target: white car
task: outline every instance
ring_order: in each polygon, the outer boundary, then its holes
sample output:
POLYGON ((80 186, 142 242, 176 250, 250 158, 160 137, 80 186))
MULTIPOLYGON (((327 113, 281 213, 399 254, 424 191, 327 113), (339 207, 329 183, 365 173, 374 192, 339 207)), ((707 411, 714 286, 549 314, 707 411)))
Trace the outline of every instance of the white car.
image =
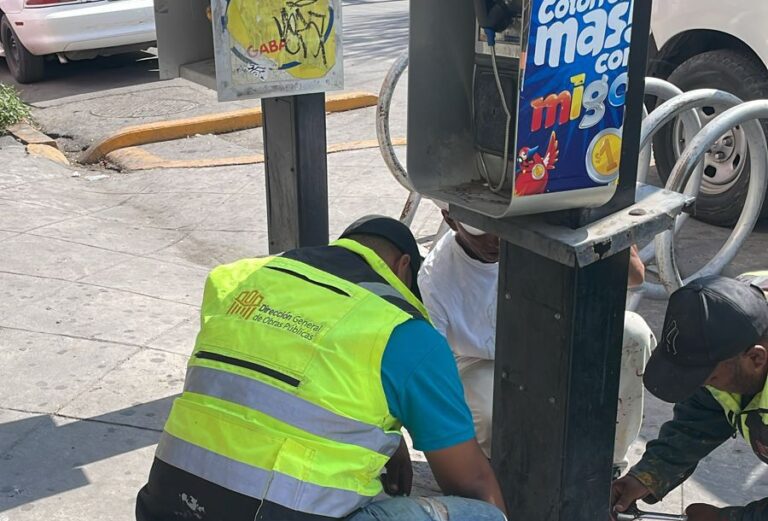
MULTIPOLYGON (((667 79, 685 91, 701 88, 714 88, 730 92, 744 100, 768 99, 768 39, 766 35, 765 23, 768 18, 768 0, 660 0, 653 3, 652 32, 649 66, 650 75, 667 79)), ((702 193, 696 205, 696 218, 718 225, 733 225, 741 212, 746 195, 749 178, 748 150, 743 132, 737 127, 720 139, 707 155, 702 193)), ((665 179, 685 146, 680 122, 675 122, 658 134, 654 141, 654 151, 660 175, 665 179)), ((721 106, 704 107, 700 113, 704 122, 710 120, 725 109, 721 106)), ((764 215, 768 214, 768 203, 764 208, 764 215)), ((763 121, 764 128, 768 134, 768 125, 763 121)))
POLYGON ((15 79, 21 83, 30 83, 44 78, 45 61, 48 56, 56 56, 62 61, 91 58, 100 55, 109 55, 136 50, 146 49, 154 45, 156 38, 153 0, 0 0, 0 40, 8 67, 15 79))

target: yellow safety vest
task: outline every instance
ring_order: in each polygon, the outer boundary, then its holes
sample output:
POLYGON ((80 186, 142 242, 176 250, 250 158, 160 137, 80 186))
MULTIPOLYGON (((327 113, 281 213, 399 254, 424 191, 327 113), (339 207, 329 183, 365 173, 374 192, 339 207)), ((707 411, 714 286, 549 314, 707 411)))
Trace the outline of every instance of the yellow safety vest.
POLYGON ((768 464, 768 381, 763 391, 755 396, 746 406, 742 408, 742 395, 731 394, 709 387, 707 388, 723 408, 730 423, 743 437, 751 446, 756 455, 764 462, 768 464))
MULTIPOLYGON (((741 395, 726 393, 710 387, 707 388, 723 408, 729 421, 741 434, 761 460, 768 463, 768 380, 765 389, 753 398, 746 407, 742 407, 743 399, 741 395)), ((757 271, 740 275, 737 279, 751 283, 761 288, 768 298, 768 271, 757 271)))
POLYGON ((157 459, 225 488, 261 500, 267 500, 299 512, 341 518, 370 502, 382 489, 378 475, 401 442, 400 423, 390 414, 381 379, 381 360, 393 328, 414 317, 428 317, 425 308, 373 251, 347 239, 326 247, 294 250, 278 257, 243 260, 214 269, 207 280, 201 313, 202 324, 189 365, 183 394, 174 403, 156 452, 157 459))

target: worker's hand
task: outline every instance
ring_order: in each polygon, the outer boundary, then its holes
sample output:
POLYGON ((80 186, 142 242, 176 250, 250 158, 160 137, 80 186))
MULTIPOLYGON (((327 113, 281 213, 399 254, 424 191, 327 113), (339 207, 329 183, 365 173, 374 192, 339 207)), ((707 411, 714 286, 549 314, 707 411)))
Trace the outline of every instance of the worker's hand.
POLYGON ((382 481, 385 493, 391 496, 406 495, 410 495, 412 486, 413 470, 409 452, 404 439, 402 439, 400 445, 395 453, 385 467, 387 472, 382 477, 382 481))
POLYGON ((630 251, 630 261, 628 277, 628 287, 631 288, 637 287, 641 285, 645 282, 645 267, 640 257, 637 245, 632 245, 630 251))
POLYGON ((627 475, 613 482, 611 489, 611 503, 613 510, 620 512, 624 512, 638 501, 636 500, 643 499, 652 493, 649 489, 633 476, 627 475))
POLYGON ((700 504, 691 504, 685 511, 689 521, 725 521, 725 519, 720 508, 715 507, 711 505, 698 503, 700 504))

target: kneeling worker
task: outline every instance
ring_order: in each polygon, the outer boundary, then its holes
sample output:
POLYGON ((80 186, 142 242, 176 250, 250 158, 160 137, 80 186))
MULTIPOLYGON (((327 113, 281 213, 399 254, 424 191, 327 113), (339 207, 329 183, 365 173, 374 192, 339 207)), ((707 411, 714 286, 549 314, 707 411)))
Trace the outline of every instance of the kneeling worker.
MULTIPOLYGON (((660 500, 689 477, 703 458, 738 432, 744 437, 760 460, 768 464, 768 304, 760 288, 748 281, 758 281, 760 274, 753 274, 741 281, 722 277, 707 277, 694 281, 672 294, 667 310, 661 342, 649 361, 644 378, 646 388, 662 400, 675 403, 673 419, 663 425, 657 439, 648 443, 641 461, 625 477, 614 482, 612 491, 615 510, 623 512, 639 499, 652 503, 660 500)), ((768 521, 768 498, 742 507, 721 508, 704 504, 692 504, 686 511, 689 521, 768 521)))
POLYGON ((147 484, 138 494, 136 512, 138 521, 189 519, 220 521, 319 521, 337 519, 356 521, 395 519, 406 521, 503 521, 503 502, 496 478, 478 444, 450 348, 430 323, 419 299, 416 278, 421 262, 415 239, 406 226, 390 218, 371 216, 355 223, 331 246, 297 249, 278 256, 243 260, 214 269, 207 280, 201 312, 202 325, 189 363, 183 395, 175 401, 159 443, 147 484), (440 488, 451 497, 378 499, 383 487, 395 495, 410 493, 412 473, 408 452, 400 431, 401 425, 407 427, 416 448, 424 451, 440 488))
MULTIPOLYGON (((435 246, 423 264, 418 280, 425 305, 436 328, 444 334, 455 355, 467 402, 473 414, 478 441, 485 454, 490 458, 492 423, 499 258, 500 238, 451 219, 444 209, 443 216, 451 230, 435 246)), ((655 337, 642 317, 627 310, 625 320, 614 462, 614 473, 618 476, 628 464, 626 453, 640 432, 643 414, 643 388, 641 376, 646 362, 656 344, 655 337)), ((630 264, 628 286, 643 284, 645 268, 634 246, 630 264)))

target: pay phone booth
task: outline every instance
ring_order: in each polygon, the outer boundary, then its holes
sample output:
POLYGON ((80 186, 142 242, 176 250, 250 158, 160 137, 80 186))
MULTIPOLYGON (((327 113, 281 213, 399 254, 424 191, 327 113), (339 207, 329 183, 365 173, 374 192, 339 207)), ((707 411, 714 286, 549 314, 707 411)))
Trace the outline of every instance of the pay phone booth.
POLYGON ((411 3, 409 88, 408 171, 412 186, 423 195, 449 203, 452 217, 503 238, 499 285, 492 458, 511 516, 540 521, 593 521, 608 515, 630 245, 663 231, 690 200, 681 195, 645 186, 635 188, 651 4, 648 0, 421 0, 411 3))

